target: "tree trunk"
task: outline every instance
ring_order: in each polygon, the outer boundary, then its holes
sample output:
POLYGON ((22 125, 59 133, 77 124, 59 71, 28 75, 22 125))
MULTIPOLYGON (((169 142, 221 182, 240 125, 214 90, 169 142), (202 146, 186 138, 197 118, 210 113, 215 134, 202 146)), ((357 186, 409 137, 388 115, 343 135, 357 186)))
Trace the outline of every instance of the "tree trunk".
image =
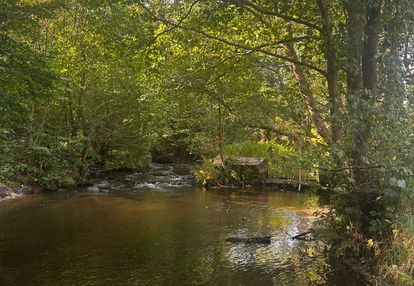
POLYGON ((317 0, 321 15, 322 21, 322 26, 324 37, 325 55, 327 66, 327 75, 328 93, 330 108, 330 120, 332 132, 332 144, 338 143, 342 139, 344 132, 342 122, 343 104, 339 94, 338 83, 338 78, 339 74, 337 64, 337 54, 332 32, 332 25, 329 10, 325 0, 317 0))
MULTIPOLYGON (((346 7, 347 13, 348 44, 347 49, 348 56, 347 59, 346 71, 347 79, 347 97, 349 113, 351 118, 351 125, 353 121, 358 121, 360 117, 360 102, 359 98, 362 92, 362 56, 363 44, 363 6, 359 0, 353 0, 348 2, 348 6, 346 7)), ((357 129, 358 124, 356 124, 353 137, 354 138, 351 149, 352 164, 359 165, 361 160, 362 150, 359 149, 356 138, 359 136, 361 131, 357 129)))
MULTIPOLYGON (((316 128, 318 133, 329 146, 332 142, 330 133, 317 107, 317 103, 314 97, 308 81, 303 70, 301 66, 292 62, 290 63, 295 76, 296 80, 299 86, 300 94, 304 99, 309 113, 316 128)), ((287 52, 288 56, 298 62, 298 56, 294 47, 291 43, 285 43, 284 46, 287 52)))
POLYGON ((369 113, 367 108, 374 97, 375 88, 377 87, 376 56, 378 47, 379 35, 379 28, 380 6, 380 2, 370 3, 366 6, 358 0, 353 0, 348 3, 347 9, 348 19, 348 67, 347 71, 348 99, 354 129, 352 155, 353 165, 359 167, 354 169, 354 173, 357 185, 361 186, 366 183, 366 169, 362 168, 366 163, 370 142, 371 115, 369 113))
POLYGON ((224 171, 226 171, 224 156, 224 127, 223 122, 222 107, 220 101, 218 104, 218 105, 219 127, 218 125, 219 136, 219 140, 220 158, 224 171))

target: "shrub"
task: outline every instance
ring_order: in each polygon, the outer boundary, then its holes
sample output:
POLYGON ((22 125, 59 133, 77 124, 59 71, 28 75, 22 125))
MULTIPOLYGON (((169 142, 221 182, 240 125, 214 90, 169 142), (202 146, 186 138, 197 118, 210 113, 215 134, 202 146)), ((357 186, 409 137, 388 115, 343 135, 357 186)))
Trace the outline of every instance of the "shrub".
POLYGON ((213 160, 205 158, 204 158, 202 164, 199 169, 195 172, 196 180, 196 181, 204 186, 206 186, 212 184, 221 182, 223 178, 223 173, 222 175, 221 170, 213 165, 213 160))

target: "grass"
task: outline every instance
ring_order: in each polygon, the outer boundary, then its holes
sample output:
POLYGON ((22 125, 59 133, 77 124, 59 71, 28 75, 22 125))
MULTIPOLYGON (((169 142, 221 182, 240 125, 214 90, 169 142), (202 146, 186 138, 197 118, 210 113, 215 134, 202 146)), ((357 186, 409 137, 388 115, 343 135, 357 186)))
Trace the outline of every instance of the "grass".
POLYGON ((414 213, 413 200, 407 199, 401 209, 399 218, 394 231, 393 239, 390 246, 383 255, 380 262, 380 271, 381 277, 377 279, 382 282, 383 281, 392 285, 403 286, 414 286, 414 213))

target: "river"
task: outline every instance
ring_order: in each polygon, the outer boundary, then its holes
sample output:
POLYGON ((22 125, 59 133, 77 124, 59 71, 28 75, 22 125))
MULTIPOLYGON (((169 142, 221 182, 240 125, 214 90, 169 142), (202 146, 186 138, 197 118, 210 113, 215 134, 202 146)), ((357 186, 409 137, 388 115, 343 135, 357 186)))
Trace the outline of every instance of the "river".
POLYGON ((306 230, 314 219, 313 212, 317 209, 315 195, 307 194, 258 190, 209 190, 188 186, 136 185, 132 188, 123 186, 107 193, 92 193, 82 190, 58 193, 31 195, 12 200, 0 202, 0 285, 223 285, 335 285, 329 274, 331 270, 323 254, 314 252, 313 244, 292 240, 290 236, 306 230), (247 237, 271 235, 271 244, 230 243, 225 241, 228 236, 247 237))

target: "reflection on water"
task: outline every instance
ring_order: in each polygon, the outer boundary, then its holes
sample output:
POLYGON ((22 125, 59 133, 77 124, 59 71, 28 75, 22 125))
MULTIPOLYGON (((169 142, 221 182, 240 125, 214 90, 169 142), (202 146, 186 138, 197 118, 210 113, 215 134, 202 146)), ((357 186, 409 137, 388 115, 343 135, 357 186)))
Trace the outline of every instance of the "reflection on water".
POLYGON ((293 193, 204 191, 199 189, 175 188, 168 191, 144 190, 126 190, 108 194, 65 194, 35 195, 0 203, 0 285, 302 285, 323 284, 328 267, 323 258, 308 257, 300 253, 298 243, 290 239, 288 234, 295 234, 309 228, 315 198, 310 195, 293 193), (234 244, 223 242, 227 236, 258 236, 272 235, 272 243, 268 245, 234 244))

